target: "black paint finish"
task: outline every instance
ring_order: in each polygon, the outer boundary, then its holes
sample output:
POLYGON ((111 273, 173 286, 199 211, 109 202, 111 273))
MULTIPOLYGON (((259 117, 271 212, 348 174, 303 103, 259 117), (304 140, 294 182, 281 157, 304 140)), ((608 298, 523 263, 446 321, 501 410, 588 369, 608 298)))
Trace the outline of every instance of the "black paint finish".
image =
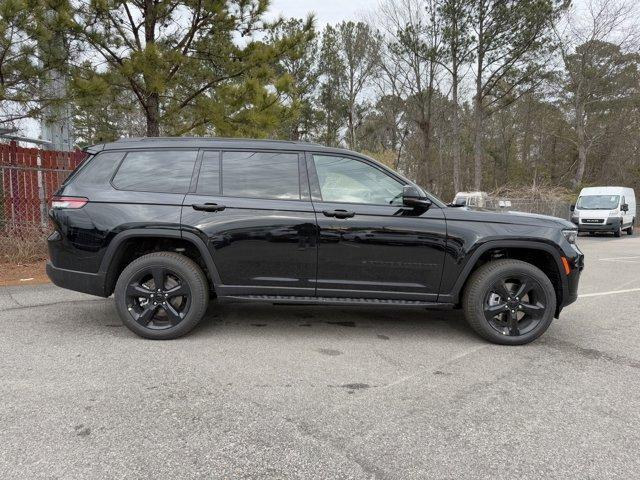
MULTIPOLYGON (((413 183, 368 158, 348 151, 292 142, 187 139, 121 141, 91 148, 91 152, 121 152, 122 156, 131 151, 168 148, 199 152, 189 190, 182 193, 141 192, 117 190, 108 180, 99 185, 70 180, 57 195, 86 197, 90 202, 81 209, 53 209, 50 214, 56 230, 49 239, 50 263, 47 270, 55 284, 105 297, 111 294, 108 278, 121 240, 140 237, 183 239, 193 244, 203 257, 217 296, 233 298, 268 296, 298 297, 304 302, 313 297, 397 301, 398 305, 427 304, 457 304, 465 281, 478 261, 486 252, 504 249, 519 249, 533 255, 548 256, 556 265, 560 288, 560 308, 575 301, 583 257, 579 250, 565 240, 561 230, 575 228, 570 222, 550 217, 515 213, 500 213, 448 207, 431 195, 432 207, 425 209, 388 205, 356 204, 323 202, 310 159, 311 153, 349 156, 375 166, 405 185, 413 183), (215 159, 214 151, 286 152, 299 154, 300 199, 267 199, 196 194, 198 175, 204 152, 215 159), (563 255, 568 261, 572 271, 566 276, 561 259, 563 255)), ((171 175, 170 167, 158 174, 171 175)))

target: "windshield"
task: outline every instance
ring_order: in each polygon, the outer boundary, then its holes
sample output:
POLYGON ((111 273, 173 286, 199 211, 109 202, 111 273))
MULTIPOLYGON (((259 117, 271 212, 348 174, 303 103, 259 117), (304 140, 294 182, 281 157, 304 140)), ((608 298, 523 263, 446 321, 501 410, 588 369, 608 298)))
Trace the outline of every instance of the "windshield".
POLYGON ((620 197, 617 195, 591 195, 589 196, 582 196, 578 199, 577 208, 587 210, 597 209, 608 210, 614 209, 618 207, 620 197))

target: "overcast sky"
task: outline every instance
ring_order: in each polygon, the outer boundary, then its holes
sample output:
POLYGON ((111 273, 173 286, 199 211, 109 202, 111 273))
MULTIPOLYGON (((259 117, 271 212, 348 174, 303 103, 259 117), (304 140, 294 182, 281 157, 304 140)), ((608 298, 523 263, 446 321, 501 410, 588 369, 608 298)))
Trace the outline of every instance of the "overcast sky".
POLYGON ((356 20, 360 19, 361 13, 365 13, 375 9, 379 3, 378 0, 272 0, 270 10, 274 16, 305 18, 311 11, 315 14, 317 25, 320 28, 328 23, 335 23, 346 19, 356 20))

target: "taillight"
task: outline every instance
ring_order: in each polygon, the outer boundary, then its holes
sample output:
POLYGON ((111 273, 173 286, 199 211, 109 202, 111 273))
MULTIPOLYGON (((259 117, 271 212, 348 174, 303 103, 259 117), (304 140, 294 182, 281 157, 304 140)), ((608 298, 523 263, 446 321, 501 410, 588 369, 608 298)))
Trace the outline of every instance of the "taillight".
POLYGON ((51 207, 54 209, 77 209, 81 208, 88 203, 88 199, 84 197, 75 197, 57 196, 53 196, 51 202, 51 207))

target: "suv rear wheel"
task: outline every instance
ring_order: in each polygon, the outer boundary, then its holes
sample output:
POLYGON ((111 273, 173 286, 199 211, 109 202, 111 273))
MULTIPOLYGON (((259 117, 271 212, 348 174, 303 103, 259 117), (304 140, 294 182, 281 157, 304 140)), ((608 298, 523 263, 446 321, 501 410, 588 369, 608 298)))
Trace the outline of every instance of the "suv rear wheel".
POLYGON ((482 266, 469 278, 463 298, 463 308, 467 322, 480 336, 492 342, 507 345, 519 345, 531 342, 544 333, 551 323, 556 306, 556 294, 551 282, 544 272, 529 263, 517 260, 504 259, 491 262, 482 266))
POLYGON ((196 326, 205 314, 208 303, 208 282, 203 272, 195 262, 185 256, 169 252, 159 252, 145 255, 131 262, 122 272, 115 287, 115 301, 118 312, 123 322, 131 331, 145 338, 163 340, 176 338, 186 334, 196 326))

